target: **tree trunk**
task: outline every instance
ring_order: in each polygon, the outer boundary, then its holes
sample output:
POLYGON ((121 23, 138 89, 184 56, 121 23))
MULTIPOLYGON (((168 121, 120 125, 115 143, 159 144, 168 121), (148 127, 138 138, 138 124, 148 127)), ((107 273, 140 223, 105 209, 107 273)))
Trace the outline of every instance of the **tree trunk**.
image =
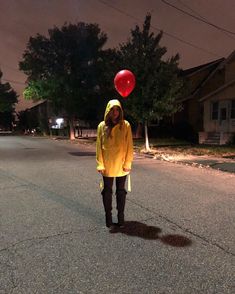
POLYGON ((147 121, 145 121, 145 127, 144 125, 145 129, 145 148, 147 152, 150 152, 151 150, 149 144, 148 132, 148 128, 147 121))
POLYGON ((136 128, 135 138, 142 138, 143 136, 142 135, 143 127, 142 123, 138 123, 137 130, 136 128))
POLYGON ((72 118, 69 119, 69 124, 70 136, 70 140, 75 140, 75 134, 74 123, 74 119, 72 118))

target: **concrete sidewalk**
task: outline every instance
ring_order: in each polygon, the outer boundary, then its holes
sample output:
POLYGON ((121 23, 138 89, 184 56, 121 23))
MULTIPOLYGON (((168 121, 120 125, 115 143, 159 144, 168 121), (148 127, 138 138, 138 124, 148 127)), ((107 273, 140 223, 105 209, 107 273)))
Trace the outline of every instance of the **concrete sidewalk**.
MULTIPOLYGON (((166 161, 177 163, 194 166, 196 167, 203 168, 210 168, 218 170, 225 171, 223 172, 235 173, 235 158, 231 158, 215 157, 205 155, 199 156, 192 155, 188 155, 182 156, 184 155, 178 156, 174 156, 165 154, 163 155, 158 155, 152 156, 153 158, 166 161)), ((145 154, 150 157, 152 155, 150 155, 145 154)))
MULTIPOLYGON (((191 155, 175 154, 175 155, 165 152, 161 154, 159 153, 154 154, 138 152, 135 151, 135 154, 138 155, 159 160, 162 160, 175 163, 189 165, 201 168, 210 168, 223 171, 225 172, 234 173, 235 175, 235 155, 229 158, 223 157, 216 157, 205 155, 191 155)), ((83 143, 80 139, 80 141, 75 141, 76 145, 77 143, 83 145, 84 145, 88 147, 89 146, 95 150, 95 141, 90 142, 85 140, 83 143)), ((70 139, 67 141, 71 143, 70 139)), ((55 138, 58 139, 60 138, 55 138)))

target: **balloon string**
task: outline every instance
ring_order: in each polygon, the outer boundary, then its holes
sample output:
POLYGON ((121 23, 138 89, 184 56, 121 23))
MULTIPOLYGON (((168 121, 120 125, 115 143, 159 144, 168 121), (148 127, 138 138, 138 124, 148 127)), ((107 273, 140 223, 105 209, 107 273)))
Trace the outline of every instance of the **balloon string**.
POLYGON ((128 177, 128 190, 127 188, 128 192, 131 192, 131 177, 129 173, 127 177, 128 177))
POLYGON ((101 179, 99 183, 99 187, 102 192, 103 189, 103 180, 101 179))

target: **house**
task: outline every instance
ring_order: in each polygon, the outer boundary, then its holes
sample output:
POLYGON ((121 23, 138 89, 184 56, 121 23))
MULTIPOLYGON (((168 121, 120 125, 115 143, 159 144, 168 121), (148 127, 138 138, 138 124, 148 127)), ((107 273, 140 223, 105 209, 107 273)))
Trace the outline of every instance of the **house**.
POLYGON ((202 93, 201 97, 199 101, 203 106, 204 110, 203 121, 203 130, 199 134, 199 143, 216 143, 222 145, 226 144, 234 140, 235 136, 235 50, 229 57, 222 62, 220 64, 207 81, 205 81, 205 86, 208 84, 215 79, 217 75, 221 75, 223 79, 223 84, 217 84, 217 87, 208 93, 202 93))
POLYGON ((184 121, 190 124, 194 132, 198 134, 198 140, 200 144, 217 144, 221 145, 229 143, 235 135, 235 51, 226 58, 222 58, 200 66, 183 71, 182 76, 186 79, 188 86, 188 93, 180 101, 183 106, 183 110, 175 116, 175 123, 184 121))
MULTIPOLYGON (((53 136, 69 137, 69 126, 68 117, 65 111, 60 111, 56 113, 55 112, 50 102, 46 100, 42 100, 37 104, 29 108, 24 111, 24 115, 23 128, 25 129, 25 133, 31 133, 34 131, 44 134, 49 134, 53 136)), ((74 125, 74 133, 75 137, 96 137, 96 129, 90 127, 89 123, 85 121, 75 118, 73 123, 74 125)))
MULTIPOLYGON (((174 115, 173 120, 173 124, 175 129, 175 133, 182 133, 181 137, 198 143, 198 135, 203 129, 203 104, 200 103, 199 100, 201 96, 200 90, 204 83, 210 76, 224 59, 222 58, 196 67, 181 71, 180 76, 185 79, 186 84, 185 95, 177 101, 182 105, 182 110, 174 115)), ((205 90, 210 92, 210 86, 205 90)), ((217 81, 217 83, 222 83, 222 81, 217 81)))
POLYGON ((20 127, 24 129, 26 133, 30 133, 34 130, 36 130, 43 133, 48 133, 49 131, 49 127, 48 120, 51 115, 51 109, 48 104, 46 100, 44 100, 32 106, 31 108, 27 108, 26 110, 22 111, 19 119, 20 127))

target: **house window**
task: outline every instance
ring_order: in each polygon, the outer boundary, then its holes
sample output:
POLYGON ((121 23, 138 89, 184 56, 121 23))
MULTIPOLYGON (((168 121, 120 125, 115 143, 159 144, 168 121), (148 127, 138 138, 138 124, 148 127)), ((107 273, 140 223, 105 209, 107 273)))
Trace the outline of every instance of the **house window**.
POLYGON ((212 120, 218 120, 218 115, 219 103, 217 102, 213 102, 212 105, 212 120))
POLYGON ((231 119, 235 119, 235 100, 230 101, 232 102, 231 105, 231 119))
POLYGON ((226 120, 227 118, 227 109, 225 108, 221 108, 220 111, 220 120, 226 120))

